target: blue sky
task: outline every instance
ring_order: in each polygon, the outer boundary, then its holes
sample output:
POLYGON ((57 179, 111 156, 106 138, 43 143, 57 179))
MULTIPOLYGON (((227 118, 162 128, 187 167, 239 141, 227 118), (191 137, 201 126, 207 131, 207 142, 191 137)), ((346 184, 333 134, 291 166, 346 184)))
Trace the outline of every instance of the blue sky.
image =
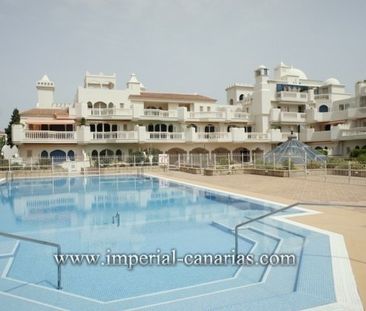
POLYGON ((272 68, 281 61, 301 69, 311 78, 324 80, 334 76, 347 86, 348 91, 353 93, 354 82, 366 78, 366 42, 365 38, 366 20, 364 16, 366 9, 366 0, 347 1, 329 0, 316 1, 284 0, 249 1, 245 0, 191 0, 136 0, 130 1, 104 0, 60 0, 56 1, 42 0, 0 0, 0 68, 2 72, 0 79, 1 102, 0 107, 0 128, 6 127, 14 107, 22 110, 34 107, 36 102, 35 82, 45 73, 56 83, 55 102, 72 102, 77 86, 81 85, 86 71, 94 72, 117 73, 118 88, 123 88, 130 74, 134 71, 149 91, 196 92, 216 98, 220 102, 225 102, 225 87, 233 82, 253 82, 253 71, 260 63, 272 68))

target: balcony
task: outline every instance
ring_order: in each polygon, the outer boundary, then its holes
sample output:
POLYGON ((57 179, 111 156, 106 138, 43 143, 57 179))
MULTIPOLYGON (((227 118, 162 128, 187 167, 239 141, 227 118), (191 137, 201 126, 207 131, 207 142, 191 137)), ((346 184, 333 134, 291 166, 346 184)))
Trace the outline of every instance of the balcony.
POLYGON ((209 111, 203 112, 205 111, 202 111, 198 112, 188 112, 188 119, 199 120, 225 120, 226 115, 224 111, 209 111))
MULTIPOLYGON (((234 112, 232 116, 232 120, 237 121, 249 121, 250 117, 250 115, 248 113, 244 112, 234 112)), ((229 119, 228 121, 230 121, 229 119)))
POLYGON ((314 97, 315 100, 329 100, 330 97, 329 94, 315 94, 314 97))
POLYGON ((183 132, 147 132, 146 135, 146 139, 149 141, 160 141, 173 142, 171 141, 178 142, 184 142, 185 140, 185 133, 183 132))
POLYGON ((276 99, 280 101, 284 101, 299 102, 303 103, 308 101, 308 93, 298 92, 281 91, 276 93, 276 99))
POLYGON ((24 138, 23 142, 36 143, 75 143, 77 142, 76 137, 76 132, 74 131, 40 131, 28 130, 24 130, 24 138))
POLYGON ((131 109, 113 108, 89 108, 87 114, 88 117, 91 118, 101 119, 105 118, 118 119, 124 118, 122 119, 132 119, 132 111, 131 109))
POLYGON ((137 143, 138 137, 137 132, 135 131, 118 131, 114 132, 92 132, 92 141, 90 142, 98 142, 96 143, 105 142, 124 142, 128 143, 133 141, 137 143))
POLYGON ((291 112, 286 112, 282 111, 279 109, 273 109, 271 110, 271 114, 270 116, 271 122, 282 123, 302 123, 306 122, 306 115, 305 113, 291 112))
POLYGON ((169 110, 151 109, 144 109, 144 115, 143 117, 147 119, 159 119, 157 120, 166 119, 177 119, 177 115, 178 115, 176 110, 169 110))
POLYGON ((196 141, 219 142, 229 142, 233 141, 231 132, 212 132, 208 133, 204 132, 198 132, 200 133, 196 133, 196 141))
POLYGON ((356 127, 358 128, 345 129, 340 132, 339 139, 342 140, 364 139, 366 139, 366 127, 356 127))

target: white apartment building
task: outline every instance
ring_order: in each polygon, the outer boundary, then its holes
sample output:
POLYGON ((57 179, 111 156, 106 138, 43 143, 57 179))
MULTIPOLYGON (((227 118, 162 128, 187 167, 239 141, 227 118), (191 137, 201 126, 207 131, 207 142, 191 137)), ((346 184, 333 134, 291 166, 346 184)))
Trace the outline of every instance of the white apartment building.
POLYGON ((272 79, 268 68, 261 66, 256 69, 254 84, 234 84, 226 88, 227 96, 227 104, 218 104, 215 99, 203 95, 153 92, 147 91, 133 73, 124 90, 117 88, 116 75, 94 74, 86 73, 83 86, 78 88, 73 103, 67 104, 57 104, 54 100, 55 83, 45 76, 37 82, 38 101, 35 108, 21 112, 21 124, 13 125, 13 142, 17 144, 21 158, 55 157, 84 158, 100 156, 115 156, 122 157, 132 151, 158 149, 161 153, 176 154, 196 154, 200 153, 219 154, 242 154, 245 161, 251 161, 255 155, 261 155, 287 139, 292 131, 304 142, 315 148, 327 149, 330 155, 345 155, 357 146, 361 148, 366 145, 366 81, 356 82, 354 97, 346 92, 344 86, 335 77, 323 81, 308 79, 303 71, 281 63, 276 67, 272 79))

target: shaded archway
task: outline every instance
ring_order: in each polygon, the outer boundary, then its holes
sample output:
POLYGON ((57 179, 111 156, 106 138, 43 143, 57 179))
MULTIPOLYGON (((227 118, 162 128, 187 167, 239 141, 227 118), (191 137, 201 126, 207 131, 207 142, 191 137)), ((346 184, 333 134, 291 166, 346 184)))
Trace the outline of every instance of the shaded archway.
POLYGON ((103 149, 100 153, 100 157, 113 157, 114 153, 112 150, 108 149, 103 149))
POLYGON ((48 152, 44 150, 44 151, 41 152, 41 158, 48 158, 48 152))
POLYGON ((74 161, 75 159, 75 154, 73 150, 69 150, 67 154, 67 155, 69 159, 69 160, 74 161))
POLYGON ((233 152, 233 157, 237 160, 241 162, 250 162, 250 151, 247 149, 243 147, 239 148, 236 148, 233 152))
POLYGON ((66 160, 66 153, 64 151, 60 150, 55 150, 50 153, 50 157, 56 162, 61 162, 66 160))
POLYGON ((199 147, 195 148, 190 151, 190 154, 205 154, 209 153, 209 151, 203 148, 199 147))
POLYGON ((186 155, 186 151, 180 148, 171 148, 165 153, 169 155, 169 163, 173 164, 177 164, 179 160, 181 164, 182 163, 185 162, 186 155))
POLYGON ((105 108, 108 106, 103 102, 99 101, 99 102, 94 103, 94 108, 105 108))
POLYGON ((226 148, 220 147, 215 149, 211 152, 214 154, 219 155, 225 155, 230 154, 230 151, 226 148))

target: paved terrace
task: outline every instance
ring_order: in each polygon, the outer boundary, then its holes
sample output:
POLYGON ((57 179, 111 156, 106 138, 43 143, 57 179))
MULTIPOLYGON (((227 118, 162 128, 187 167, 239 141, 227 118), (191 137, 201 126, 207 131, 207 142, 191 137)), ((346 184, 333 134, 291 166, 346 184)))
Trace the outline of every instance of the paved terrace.
MULTIPOLYGON (((291 178, 283 178, 255 175, 204 176, 171 171, 163 173, 154 173, 154 175, 160 176, 209 187, 274 201, 286 204, 297 202, 315 202, 366 205, 366 186, 341 183, 327 183, 319 181, 291 178)), ((291 219, 323 229, 339 233, 344 236, 358 287, 359 293, 365 307, 366 304, 366 208, 332 207, 313 207, 311 208, 323 212, 320 214, 291 219)))

